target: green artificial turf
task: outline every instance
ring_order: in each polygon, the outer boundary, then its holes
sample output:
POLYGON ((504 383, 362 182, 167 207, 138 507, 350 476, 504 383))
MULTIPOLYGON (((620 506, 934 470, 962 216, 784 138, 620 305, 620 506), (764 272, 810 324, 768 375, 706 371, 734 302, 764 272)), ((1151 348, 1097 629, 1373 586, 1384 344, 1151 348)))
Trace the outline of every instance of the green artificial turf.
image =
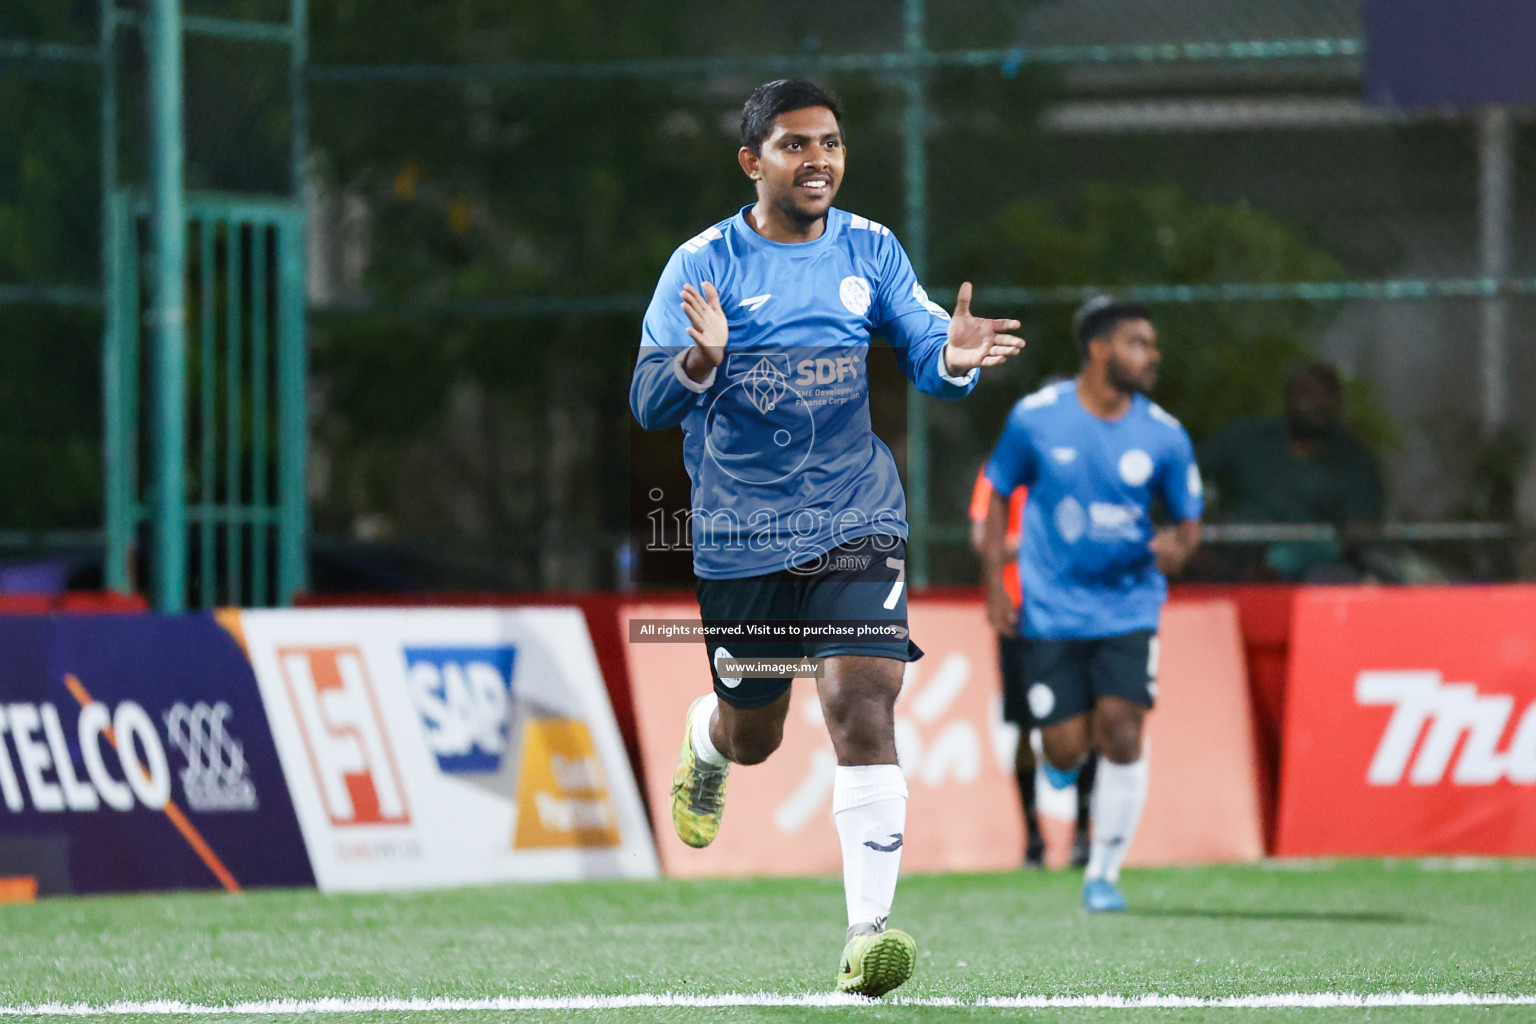
MULTIPOLYGON (((169 1000, 215 1005, 254 1000, 336 997, 460 997, 823 992, 831 988, 843 937, 843 894, 834 878, 728 881, 599 882, 338 896, 299 891, 53 899, 0 907, 0 1009, 58 1003, 169 1000)), ((1123 882, 1130 913, 1089 917, 1078 906, 1079 875, 1067 872, 916 876, 903 879, 891 924, 910 930, 920 946, 918 974, 897 993, 907 998, 1168 994, 1206 998, 1298 992, 1536 994, 1536 866, 1529 862, 1424 863, 1403 861, 1127 871, 1123 882)), ((405 1020, 776 1021, 847 1019, 904 1021, 1040 1020, 1167 1021, 1534 1021, 1536 1006, 1294 1009, 1171 1008, 1043 1009, 899 1006, 876 1006, 334 1013, 309 1017, 330 1022, 405 1020)), ((222 1016, 220 1020, 289 1020, 296 1017, 222 1016)), ((142 1020, 190 1020, 150 1014, 142 1020)))

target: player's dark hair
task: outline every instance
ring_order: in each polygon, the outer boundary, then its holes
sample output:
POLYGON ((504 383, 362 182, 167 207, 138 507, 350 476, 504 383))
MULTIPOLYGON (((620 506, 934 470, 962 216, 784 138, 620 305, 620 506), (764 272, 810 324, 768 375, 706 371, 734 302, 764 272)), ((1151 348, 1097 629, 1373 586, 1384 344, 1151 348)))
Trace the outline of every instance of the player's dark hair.
POLYGON ((1303 364, 1293 370, 1287 375, 1284 385, 1284 394, 1289 395, 1305 382, 1310 382, 1318 384, 1330 393, 1334 400, 1341 400, 1343 396, 1343 382, 1338 370, 1332 365, 1324 361, 1314 360, 1303 364))
POLYGON ((760 156, 763 141, 770 135, 778 116, 801 109, 824 107, 832 112, 841 131, 842 117, 840 105, 833 97, 812 82, 801 80, 779 79, 759 85, 743 104, 740 133, 741 145, 760 156))
POLYGON ((1072 333, 1077 342, 1081 358, 1086 362, 1089 352, 1089 344, 1095 339, 1109 335, 1123 321, 1139 319, 1151 320, 1151 312, 1144 304, 1107 295, 1099 295, 1089 299, 1073 314, 1072 333))

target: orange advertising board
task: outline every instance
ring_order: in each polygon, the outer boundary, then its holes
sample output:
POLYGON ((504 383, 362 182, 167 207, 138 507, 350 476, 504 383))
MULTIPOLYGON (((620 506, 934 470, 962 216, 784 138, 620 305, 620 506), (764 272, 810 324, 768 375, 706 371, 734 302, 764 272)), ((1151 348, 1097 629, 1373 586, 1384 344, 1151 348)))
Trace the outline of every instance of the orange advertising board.
POLYGON ((1536 855, 1536 587, 1379 589, 1363 588, 1304 589, 1297 598, 1284 740, 1277 852, 1283 855, 1536 855))
MULTIPOLYGON (((910 792, 903 869, 907 871, 1000 870, 1019 866, 1024 838, 1011 770, 1018 732, 1001 721, 996 649, 981 602, 916 599, 909 608, 912 636, 927 654, 908 668, 897 710, 897 745, 910 792)), ((672 877, 837 873, 841 859, 830 806, 836 762, 812 683, 795 683, 782 746, 765 764, 732 769, 720 837, 704 851, 688 848, 672 833, 669 791, 687 705, 711 686, 705 654, 699 643, 629 643, 627 655, 648 794, 662 867, 672 877)), ((1159 710, 1150 718, 1151 794, 1129 862, 1140 865, 1253 860, 1263 853, 1242 648, 1231 602, 1171 604, 1164 616, 1159 710)), ((628 634, 627 619, 696 619, 697 605, 679 602, 621 607, 621 631, 628 634)))

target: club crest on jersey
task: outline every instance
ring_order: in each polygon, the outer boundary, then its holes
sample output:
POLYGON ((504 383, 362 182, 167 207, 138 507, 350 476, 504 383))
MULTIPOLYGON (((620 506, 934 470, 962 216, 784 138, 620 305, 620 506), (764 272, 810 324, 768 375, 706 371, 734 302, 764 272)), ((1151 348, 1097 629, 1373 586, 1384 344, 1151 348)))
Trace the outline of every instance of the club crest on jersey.
POLYGON ((1140 487, 1149 480, 1154 470, 1153 461, 1148 453, 1140 449, 1130 449, 1123 454, 1118 463, 1119 474, 1124 482, 1133 487, 1140 487))
POLYGON ((871 292, 869 284, 864 278, 857 276, 849 276, 842 280, 839 287, 839 297, 846 309, 856 316, 866 316, 871 303, 871 292))

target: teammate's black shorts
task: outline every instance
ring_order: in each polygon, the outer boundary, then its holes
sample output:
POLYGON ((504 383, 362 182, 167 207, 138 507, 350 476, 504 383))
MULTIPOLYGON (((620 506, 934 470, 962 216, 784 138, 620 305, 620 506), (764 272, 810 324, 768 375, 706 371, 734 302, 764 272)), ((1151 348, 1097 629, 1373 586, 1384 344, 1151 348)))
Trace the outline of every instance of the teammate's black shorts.
POLYGON ((999 669, 1002 682, 1002 716, 1005 721, 1018 725, 1025 733, 1035 725, 1026 697, 1029 640, 1019 636, 1008 637, 998 636, 999 669))
POLYGON ((1095 639, 1031 639, 1028 644, 1026 701, 1037 726, 1046 726, 1087 713, 1100 697, 1113 696, 1151 709, 1155 700, 1158 651, 1158 636, 1152 629, 1095 639))
POLYGON ((821 658, 843 655, 885 657, 908 663, 923 655, 908 634, 905 542, 899 537, 883 535, 856 539, 801 565, 760 576, 727 580, 698 580, 697 591, 703 623, 794 622, 809 627, 830 623, 866 623, 893 630, 887 636, 861 639, 849 636, 815 636, 797 640, 736 641, 706 641, 715 691, 720 699, 738 708, 754 708, 774 703, 788 690, 791 680, 782 678, 722 678, 716 668, 717 658, 821 658))

